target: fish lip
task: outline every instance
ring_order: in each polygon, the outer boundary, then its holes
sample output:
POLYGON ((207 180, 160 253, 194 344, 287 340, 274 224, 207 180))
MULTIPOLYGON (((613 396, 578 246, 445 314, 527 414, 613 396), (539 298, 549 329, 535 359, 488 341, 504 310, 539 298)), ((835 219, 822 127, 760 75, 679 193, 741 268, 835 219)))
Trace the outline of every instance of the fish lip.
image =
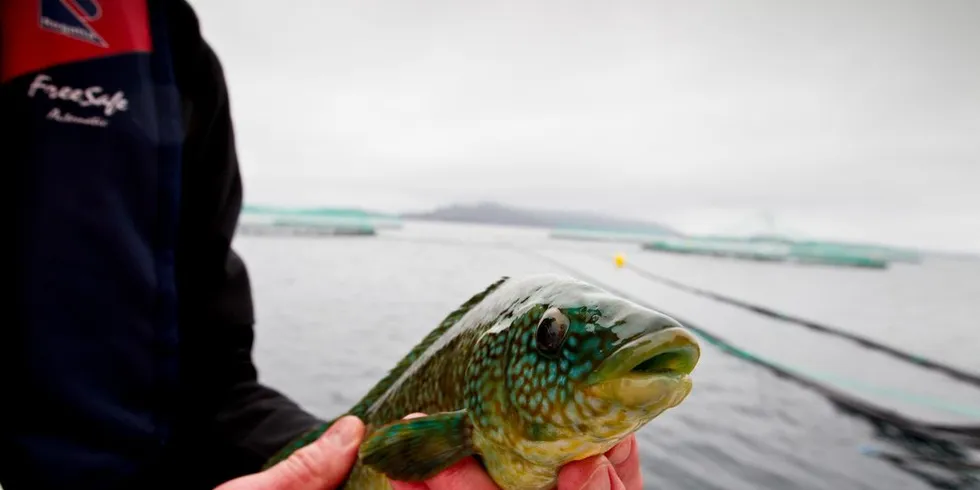
POLYGON ((694 370, 700 360, 700 346, 695 337, 685 328, 678 326, 640 334, 624 343, 608 356, 586 380, 587 385, 594 385, 620 378, 644 379, 662 377, 685 378, 694 370), (678 353, 682 362, 679 369, 669 369, 647 372, 642 371, 634 372, 633 370, 642 364, 664 354, 678 353))

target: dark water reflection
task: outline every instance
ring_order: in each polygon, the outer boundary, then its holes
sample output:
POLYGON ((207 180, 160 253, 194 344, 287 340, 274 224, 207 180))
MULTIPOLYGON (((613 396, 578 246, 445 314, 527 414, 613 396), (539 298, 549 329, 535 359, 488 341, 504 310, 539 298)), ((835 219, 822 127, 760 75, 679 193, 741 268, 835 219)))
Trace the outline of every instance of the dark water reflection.
MULTIPOLYGON (((426 242, 433 229, 421 233, 407 230, 390 237, 339 240, 298 238, 242 237, 237 244, 250 267, 257 303, 258 324, 256 356, 264 380, 281 389, 318 414, 329 418, 347 409, 450 310, 500 276, 549 271, 562 272, 545 262, 500 247, 426 242)), ((980 475, 968 462, 979 460, 968 446, 972 439, 944 442, 945 433, 914 434, 843 411, 823 395, 706 344, 692 394, 685 403, 650 423, 639 433, 646 488, 671 489, 891 489, 980 488, 980 475)), ((537 239, 521 231, 435 228, 445 241, 461 240, 512 244, 537 239)), ((980 305, 964 305, 974 313, 980 305)))

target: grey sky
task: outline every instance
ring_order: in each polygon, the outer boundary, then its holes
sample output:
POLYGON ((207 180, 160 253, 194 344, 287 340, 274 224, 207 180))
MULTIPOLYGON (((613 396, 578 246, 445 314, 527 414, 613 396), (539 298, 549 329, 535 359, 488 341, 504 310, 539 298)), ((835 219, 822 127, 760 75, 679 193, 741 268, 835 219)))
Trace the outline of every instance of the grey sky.
POLYGON ((309 1, 195 0, 203 31, 225 66, 232 97, 248 202, 363 206, 386 210, 420 209, 454 201, 494 200, 537 207, 590 209, 666 222, 689 231, 733 231, 761 208, 772 211, 780 225, 808 235, 872 240, 980 251, 980 28, 979 1, 705 1, 441 1, 407 0, 309 1))

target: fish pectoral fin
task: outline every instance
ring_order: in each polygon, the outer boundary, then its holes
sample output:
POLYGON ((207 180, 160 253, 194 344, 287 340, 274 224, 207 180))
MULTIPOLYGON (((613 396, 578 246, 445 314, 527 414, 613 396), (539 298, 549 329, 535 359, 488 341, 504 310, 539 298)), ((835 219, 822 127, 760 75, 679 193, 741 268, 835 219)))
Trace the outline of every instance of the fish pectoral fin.
POLYGON ((366 438, 360 447, 359 453, 362 463, 382 473, 393 480, 404 481, 421 481, 429 478, 475 452, 471 437, 473 428, 468 414, 466 410, 446 412, 390 423, 375 430, 366 438))

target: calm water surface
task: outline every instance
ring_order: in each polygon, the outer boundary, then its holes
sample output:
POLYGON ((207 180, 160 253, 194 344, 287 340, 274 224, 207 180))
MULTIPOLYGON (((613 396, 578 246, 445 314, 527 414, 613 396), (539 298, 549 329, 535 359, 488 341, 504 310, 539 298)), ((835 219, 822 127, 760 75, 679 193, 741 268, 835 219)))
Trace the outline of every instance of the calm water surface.
MULTIPOLYGON (((322 417, 332 417, 349 408, 451 310, 501 276, 545 272, 569 272, 560 263, 735 342, 745 348, 870 402, 928 422, 980 425, 980 390, 844 341, 779 322, 654 283, 612 266, 612 253, 625 251, 630 263, 677 280, 838 326, 971 372, 980 373, 980 262, 939 262, 896 267, 882 272, 746 263, 695 257, 677 257, 636 250, 636 245, 553 241, 543 231, 497 227, 409 223, 403 230, 383 231, 380 236, 351 238, 239 237, 235 245, 250 267, 258 319, 255 355, 262 378, 322 417)), ((949 465, 952 450, 883 430, 870 420, 844 414, 820 394, 705 343, 692 394, 684 404, 653 421, 639 433, 647 489, 891 489, 980 488, 977 472, 949 465), (861 453, 868 446, 895 456, 889 460, 861 453)))

